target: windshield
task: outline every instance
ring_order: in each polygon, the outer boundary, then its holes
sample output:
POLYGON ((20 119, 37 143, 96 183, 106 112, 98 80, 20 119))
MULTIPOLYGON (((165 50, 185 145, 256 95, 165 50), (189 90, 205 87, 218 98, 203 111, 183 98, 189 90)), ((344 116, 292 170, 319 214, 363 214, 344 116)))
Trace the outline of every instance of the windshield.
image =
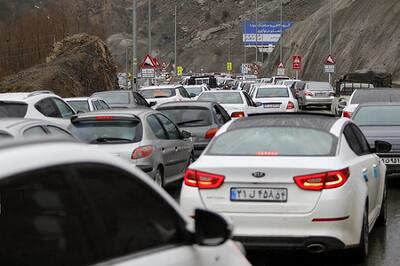
POLYGON ((242 104, 244 103, 242 98, 239 92, 218 92, 212 93, 214 92, 207 92, 209 93, 204 93, 199 96, 198 100, 201 101, 210 101, 217 102, 221 104, 242 104))
POLYGON ((177 125, 183 127, 197 127, 210 126, 212 123, 212 115, 211 111, 207 108, 203 107, 178 107, 174 107, 157 109, 160 111, 173 121, 177 125))
POLYGON ((400 126, 400 106, 366 106, 360 108, 354 115, 352 119, 357 125, 362 126, 400 126))
POLYGON ((13 103, 1 102, 0 100, 0 118, 3 117, 17 118, 21 118, 25 117, 26 113, 27 113, 28 105, 24 103, 13 103))
POLYGON ((140 91, 140 93, 143 97, 147 99, 156 98, 165 98, 172 97, 176 95, 176 89, 174 88, 169 88, 165 89, 145 89, 140 91))
POLYGON ((202 89, 201 87, 185 87, 186 91, 190 94, 195 94, 197 96, 201 94, 203 90, 202 89))
POLYGON ((124 91, 113 91, 115 92, 111 92, 97 93, 93 95, 98 96, 104 99, 106 103, 110 105, 117 104, 129 104, 129 93, 124 91))
POLYGON ((208 155, 241 156, 334 156, 336 148, 336 137, 324 131, 307 128, 289 127, 255 127, 251 128, 246 128, 229 131, 219 136, 214 142, 207 152, 208 155))
POLYGON ((329 83, 325 82, 311 82, 307 84, 309 90, 316 91, 320 91, 327 90, 332 91, 333 89, 331 85, 329 83))
POLYGON ((75 111, 88 112, 90 111, 89 103, 86 101, 68 101, 68 104, 73 107, 73 108, 75 111))
POLYGON ((80 121, 73 123, 71 128, 71 132, 77 137, 84 142, 94 144, 107 144, 130 143, 135 143, 140 141, 142 132, 141 126, 140 122, 127 120, 128 121, 118 120, 119 121, 111 120, 98 120, 94 121, 80 121))
POLYGON ((259 88, 257 92, 256 98, 272 98, 276 97, 283 98, 289 97, 288 89, 286 88, 259 88))
POLYGON ((358 104, 376 102, 400 102, 400 90, 399 92, 393 91, 394 92, 382 91, 377 91, 361 90, 357 90, 353 96, 352 101, 351 99, 351 104, 358 104))

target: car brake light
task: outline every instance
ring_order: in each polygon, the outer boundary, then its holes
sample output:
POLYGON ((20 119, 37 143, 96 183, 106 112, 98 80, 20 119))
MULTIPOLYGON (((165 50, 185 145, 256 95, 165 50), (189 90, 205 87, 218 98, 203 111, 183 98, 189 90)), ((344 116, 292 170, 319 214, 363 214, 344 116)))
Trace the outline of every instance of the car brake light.
POLYGON ((310 91, 305 91, 305 96, 314 96, 314 94, 310 91))
POLYGON ((218 128, 212 128, 208 130, 205 135, 205 139, 210 139, 214 138, 217 132, 218 132, 218 128))
POLYGON ((184 184, 191 187, 197 187, 201 189, 214 189, 219 187, 223 184, 225 177, 226 176, 216 174, 208 173, 203 172, 190 169, 187 169, 184 178, 184 184))
POLYGON ((345 184, 350 174, 349 167, 341 170, 335 171, 328 171, 330 172, 312 174, 294 177, 294 180, 298 187, 304 190, 309 190, 320 191, 324 189, 331 189, 340 187, 345 184))
POLYGON ((347 118, 351 118, 352 117, 352 113, 347 111, 344 111, 343 113, 343 117, 347 118))
POLYGON ((295 108, 295 107, 294 103, 289 101, 287 105, 287 109, 286 107, 287 110, 291 110, 295 108))
POLYGON ((131 154, 131 159, 134 160, 139 159, 146 158, 152 155, 154 151, 154 147, 150 145, 146 146, 139 147, 133 151, 132 156, 131 154))
POLYGON ((241 118, 245 117, 245 113, 243 112, 233 112, 231 115, 232 118, 241 118))
POLYGON ((96 120, 113 120, 113 116, 96 116, 96 120))

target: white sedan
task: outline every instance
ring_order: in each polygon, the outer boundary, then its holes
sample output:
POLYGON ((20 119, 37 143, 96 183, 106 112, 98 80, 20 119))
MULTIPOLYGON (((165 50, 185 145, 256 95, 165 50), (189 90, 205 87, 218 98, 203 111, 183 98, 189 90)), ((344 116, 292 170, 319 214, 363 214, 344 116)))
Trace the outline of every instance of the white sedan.
POLYGON ((386 142, 376 142, 374 150, 370 148, 367 141, 358 127, 351 120, 325 115, 291 113, 260 115, 232 121, 221 128, 216 137, 197 161, 189 167, 185 176, 180 199, 181 205, 187 214, 192 215, 195 209, 199 207, 216 211, 230 218, 235 224, 234 237, 249 248, 260 248, 283 247, 301 249, 316 253, 336 249, 351 248, 356 259, 364 259, 368 253, 368 235, 377 221, 384 225, 386 221, 386 167, 375 153, 389 150, 392 146, 386 142))
POLYGON ((253 101, 258 105, 264 107, 266 112, 298 112, 298 102, 288 87, 284 85, 260 85, 262 86, 255 87, 251 95, 253 101))

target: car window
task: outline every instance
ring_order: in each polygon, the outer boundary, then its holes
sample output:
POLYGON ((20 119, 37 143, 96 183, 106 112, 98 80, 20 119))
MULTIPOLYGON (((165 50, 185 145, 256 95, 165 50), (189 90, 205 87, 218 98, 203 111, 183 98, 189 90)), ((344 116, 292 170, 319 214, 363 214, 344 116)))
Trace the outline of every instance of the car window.
POLYGON ((135 100, 137 104, 138 105, 148 107, 148 103, 144 97, 140 94, 138 93, 134 93, 133 95, 135 100))
POLYGON ((155 191, 142 181, 123 171, 110 166, 106 166, 91 164, 85 165, 75 166, 84 195, 90 196, 90 204, 82 207, 91 211, 96 214, 97 223, 102 227, 101 231, 104 235, 104 242, 100 244, 103 248, 105 260, 111 259, 166 246, 172 246, 186 243, 186 234, 185 223, 175 210, 155 191))
POLYGON ((53 100, 50 98, 46 98, 42 100, 35 104, 35 108, 46 117, 58 118, 62 118, 60 111, 53 100))
POLYGON ((246 93, 248 92, 243 92, 243 94, 246 100, 248 106, 255 106, 255 104, 248 94, 246 93))
POLYGON ((322 91, 326 90, 333 91, 333 89, 331 85, 327 82, 309 82, 308 84, 307 82, 307 87, 309 90, 316 91, 322 91))
POLYGON ((176 92, 175 88, 166 88, 164 89, 144 89, 140 91, 140 93, 145 99, 158 98, 167 98, 171 97, 176 96, 176 92))
POLYGON ((88 101, 68 101, 68 104, 73 107, 75 111, 88 112, 90 111, 89 105, 88 101))
POLYGON ((61 100, 57 98, 53 98, 52 100, 54 101, 56 105, 59 110, 62 117, 63 118, 68 119, 72 117, 73 114, 74 116, 74 111, 64 102, 61 100))
POLYGON ((286 98, 289 97, 289 93, 287 88, 285 87, 281 87, 283 88, 259 88, 257 91, 256 98, 269 98, 282 97, 286 98))
POLYGON ((93 244, 95 240, 90 233, 94 224, 87 222, 87 218, 75 192, 66 180, 66 167, 53 167, 9 177, 0 181, 1 207, 0 230, 0 265, 39 265, 43 266, 58 265, 88 265, 98 262, 96 255, 103 256, 99 251, 95 252, 93 244))
POLYGON ((48 125, 47 128, 51 135, 55 136, 66 137, 71 138, 72 136, 71 134, 60 128, 55 126, 48 125))
POLYGON ((193 95, 199 96, 203 91, 202 87, 200 86, 196 87, 185 87, 186 91, 190 94, 195 94, 193 95))
POLYGON ((157 109, 161 112, 174 122, 177 126, 188 127, 199 127, 208 126, 212 124, 212 114, 209 108, 198 106, 173 106, 169 107, 165 107, 157 109))
POLYGON ((352 124, 350 126, 352 129, 355 135, 356 136, 361 148, 361 153, 364 154, 370 154, 371 152, 371 150, 369 144, 361 130, 356 126, 356 125, 352 124))
POLYGON ((378 105, 380 106, 364 106, 360 107, 358 111, 353 114, 352 119, 358 126, 400 126, 400 105, 396 105, 390 106, 378 105))
POLYGON ((186 98, 190 98, 190 95, 189 94, 184 87, 179 87, 179 91, 182 97, 186 98))
POLYGON ((169 137, 169 139, 181 139, 181 135, 180 132, 174 123, 163 115, 159 114, 157 114, 157 117, 163 125, 169 137))
POLYGON ((36 126, 25 130, 23 133, 24 136, 34 137, 45 136, 46 134, 45 130, 40 126, 36 126))
POLYGON ((102 100, 99 101, 101 108, 102 106, 103 111, 104 110, 110 109, 110 108, 106 102, 102 100))
POLYGON ((223 114, 222 114, 220 109, 215 105, 213 107, 217 123, 221 125, 225 124, 225 120, 223 114))
POLYGON ((13 118, 21 118, 25 117, 26 113, 27 113, 28 105, 24 103, 20 103, 4 102, 0 101, 0 118, 8 117, 13 118))
POLYGON ((240 92, 204 92, 199 96, 198 100, 201 101, 208 101, 217 102, 221 104, 242 104, 244 103, 242 98, 240 94, 240 92))
POLYGON ((352 129, 351 125, 349 123, 345 128, 343 132, 348 144, 355 154, 360 156, 364 154, 364 151, 358 139, 358 137, 352 129))
POLYGON ((130 99, 129 92, 125 91, 108 91, 110 92, 106 92, 96 93, 92 95, 94 96, 98 96, 102 98, 106 101, 106 103, 110 105, 117 104, 128 104, 130 103, 130 99))
POLYGON ((161 124, 159 120, 153 115, 151 115, 147 118, 147 122, 153 133, 157 138, 162 139, 168 139, 168 136, 164 128, 161 124))
POLYGON ((214 106, 216 107, 214 108, 217 108, 220 112, 223 118, 224 122, 224 124, 231 120, 231 118, 227 111, 221 106, 218 104, 214 106))
POLYGON ((354 93, 351 100, 351 104, 358 104, 374 102, 376 103, 381 102, 400 102, 400 92, 395 90, 388 91, 386 90, 358 90, 354 92, 354 93))

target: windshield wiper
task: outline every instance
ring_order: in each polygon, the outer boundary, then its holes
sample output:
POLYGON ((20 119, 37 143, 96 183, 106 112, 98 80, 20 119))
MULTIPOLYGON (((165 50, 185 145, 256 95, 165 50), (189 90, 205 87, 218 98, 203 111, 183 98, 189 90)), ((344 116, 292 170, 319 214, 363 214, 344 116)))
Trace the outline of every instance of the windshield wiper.
POLYGON ((177 123, 178 126, 192 123, 201 122, 205 120, 199 119, 196 120, 191 120, 177 123))
POLYGON ((91 141, 90 143, 99 143, 116 142, 132 142, 132 140, 131 139, 119 138, 106 137, 102 137, 91 141))

